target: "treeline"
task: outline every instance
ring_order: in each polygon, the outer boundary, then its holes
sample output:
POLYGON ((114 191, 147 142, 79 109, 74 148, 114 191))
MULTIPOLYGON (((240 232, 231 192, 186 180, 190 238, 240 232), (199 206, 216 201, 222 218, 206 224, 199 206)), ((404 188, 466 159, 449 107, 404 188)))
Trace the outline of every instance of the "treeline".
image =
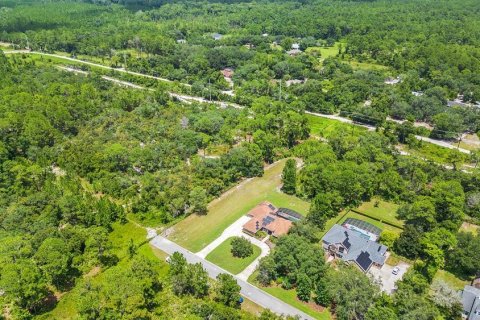
MULTIPOLYGON (((281 157, 301 139, 308 137, 307 123, 302 111, 286 104, 262 100, 251 110, 223 109, 205 105, 182 105, 172 100, 160 89, 154 92, 121 88, 103 80, 98 75, 82 76, 35 64, 34 60, 13 57, 10 61, 0 52, 0 208, 0 244, 1 257, 0 276, 1 302, 15 317, 27 319, 47 311, 55 294, 69 290, 81 276, 96 268, 115 268, 119 262, 118 250, 112 247, 110 236, 114 223, 124 223, 128 214, 139 220, 147 219, 160 225, 189 214, 206 214, 208 202, 242 178, 263 175, 263 165, 281 157), (205 151, 211 146, 222 146, 216 156, 206 157, 205 151)), ((82 309, 91 319, 116 313, 107 306, 103 310, 93 309, 95 303, 115 303, 109 287, 91 288, 82 309)), ((146 287, 125 285, 134 298, 144 289, 157 298, 158 289, 154 283, 145 283, 146 287)), ((152 312, 155 302, 143 295, 143 303, 128 307, 134 313, 144 309, 152 312)))
POLYGON ((326 142, 308 140, 294 148, 294 154, 305 161, 295 178, 289 167, 295 168, 295 164, 287 164, 283 174, 284 192, 292 193, 311 200, 311 207, 305 221, 296 224, 285 237, 278 239, 272 253, 261 260, 256 281, 265 286, 275 284, 287 289, 295 288, 298 299, 331 308, 339 319, 432 319, 442 316, 454 320, 461 314, 461 306, 456 291, 444 283, 433 280, 438 269, 446 269, 462 279, 473 279, 480 269, 479 236, 458 231, 467 214, 478 218, 480 193, 479 172, 469 173, 445 169, 437 165, 410 157, 400 156, 385 132, 366 132, 360 135, 338 132, 326 142), (375 196, 402 204, 397 213, 398 218, 405 221, 405 229, 400 235, 386 231, 381 236, 380 241, 387 245, 395 253, 413 260, 412 267, 397 285, 398 289, 390 296, 380 293, 378 286, 353 266, 347 267, 340 263, 333 268, 325 263, 320 243, 327 220, 337 217, 340 211, 356 207, 363 202, 371 200, 375 196))
POLYGON ((22 5, 1 11, 0 27, 6 31, 0 35, 1 40, 14 42, 18 47, 46 51, 60 50, 75 55, 81 54, 100 57, 108 64, 190 83, 195 94, 203 96, 222 97, 221 91, 230 88, 219 71, 224 68, 234 68, 235 101, 248 105, 260 95, 288 101, 299 101, 309 110, 329 113, 340 112, 360 122, 381 125, 387 117, 429 122, 437 129, 431 135, 436 138, 455 139, 464 131, 478 132, 479 128, 479 108, 447 107, 447 101, 455 99, 459 93, 465 102, 474 104, 480 101, 480 68, 478 46, 480 40, 477 2, 443 1, 422 0, 413 2, 284 1, 251 3, 218 3, 178 1, 164 4, 158 8, 134 12, 117 5, 106 6, 74 2, 43 3, 39 5, 22 5), (296 42, 304 52, 309 48, 314 50, 292 57, 284 53, 296 42), (333 46, 337 40, 337 49, 327 57, 322 57, 318 47, 333 46), (400 82, 395 85, 386 85, 384 79, 400 76, 400 82), (309 80, 304 84, 287 85, 287 80, 309 80), (364 63, 367 71, 354 67, 356 63, 364 63), (219 41, 212 38, 213 33, 224 35, 219 41))

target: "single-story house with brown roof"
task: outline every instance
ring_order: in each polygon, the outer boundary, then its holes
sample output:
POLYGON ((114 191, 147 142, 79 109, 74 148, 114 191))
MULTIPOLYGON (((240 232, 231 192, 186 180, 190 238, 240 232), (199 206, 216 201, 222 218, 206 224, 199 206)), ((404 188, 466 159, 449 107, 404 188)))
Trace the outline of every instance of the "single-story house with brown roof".
POLYGON ((287 234, 294 221, 300 220, 302 216, 298 213, 290 209, 282 208, 277 208, 268 202, 263 202, 258 205, 248 212, 247 216, 252 217, 247 223, 243 225, 243 231, 248 234, 255 235, 258 231, 263 231, 273 236, 278 237, 287 234))

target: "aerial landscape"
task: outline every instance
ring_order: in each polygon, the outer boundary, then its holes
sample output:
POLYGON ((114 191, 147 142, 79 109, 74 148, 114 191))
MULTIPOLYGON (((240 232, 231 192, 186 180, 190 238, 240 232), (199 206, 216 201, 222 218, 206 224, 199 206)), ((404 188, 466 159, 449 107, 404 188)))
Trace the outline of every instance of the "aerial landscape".
POLYGON ((0 0, 0 320, 126 319, 251 320, 480 320, 480 0, 0 0))

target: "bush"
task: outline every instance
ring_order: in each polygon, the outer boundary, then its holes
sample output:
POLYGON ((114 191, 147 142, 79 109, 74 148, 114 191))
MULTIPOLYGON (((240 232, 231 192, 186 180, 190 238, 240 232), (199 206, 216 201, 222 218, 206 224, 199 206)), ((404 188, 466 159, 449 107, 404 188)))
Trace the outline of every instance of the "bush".
POLYGON ((253 247, 250 241, 243 237, 236 237, 232 239, 231 246, 232 244, 231 252, 234 257, 243 258, 245 258, 252 255, 253 253, 253 247))
POLYGON ((392 248, 396 240, 398 239, 399 235, 394 232, 388 230, 384 230, 381 234, 380 237, 379 242, 390 248, 392 248))

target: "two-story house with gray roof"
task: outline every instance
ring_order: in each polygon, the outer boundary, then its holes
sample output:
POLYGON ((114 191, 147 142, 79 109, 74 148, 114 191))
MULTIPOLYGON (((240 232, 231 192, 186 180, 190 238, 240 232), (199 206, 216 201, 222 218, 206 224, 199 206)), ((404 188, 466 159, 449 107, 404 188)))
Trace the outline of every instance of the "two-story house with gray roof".
POLYGON ((480 320, 480 289, 473 286, 466 285, 461 292, 461 298, 463 309, 463 318, 469 320, 480 320))
POLYGON ((366 272, 373 266, 381 267, 384 265, 386 258, 387 247, 373 240, 367 235, 357 230, 359 229, 351 229, 346 225, 338 225, 336 224, 328 231, 322 239, 322 246, 329 254, 333 256, 349 263, 355 263, 362 271, 366 272))

